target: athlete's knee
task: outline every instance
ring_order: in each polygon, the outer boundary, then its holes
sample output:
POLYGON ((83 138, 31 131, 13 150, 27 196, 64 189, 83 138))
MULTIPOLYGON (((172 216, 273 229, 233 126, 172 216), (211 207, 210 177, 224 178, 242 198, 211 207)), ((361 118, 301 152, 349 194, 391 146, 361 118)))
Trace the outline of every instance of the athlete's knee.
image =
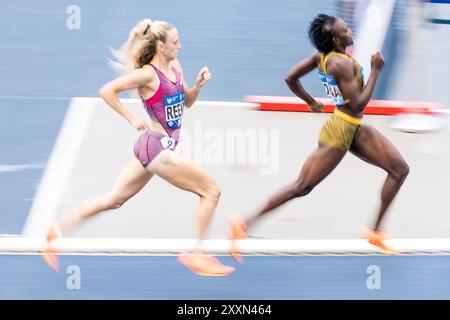
POLYGON ((205 198, 215 201, 219 201, 221 194, 221 190, 217 183, 213 182, 212 182, 208 184, 208 185, 202 193, 201 197, 202 196, 205 198))
POLYGON ((396 163, 394 167, 389 173, 395 180, 401 183, 405 180, 409 173, 410 169, 408 164, 403 159, 399 159, 396 163))
POLYGON ((111 206, 110 209, 118 209, 126 202, 124 201, 114 201, 111 206))
POLYGON ((111 210, 120 208, 126 201, 127 200, 119 197, 110 196, 106 196, 103 203, 106 210, 111 210))
POLYGON ((402 181, 404 181, 408 175, 410 171, 410 170, 409 166, 404 160, 401 165, 400 174, 402 181))
POLYGON ((221 194, 221 190, 219 186, 215 183, 214 183, 210 185, 208 193, 210 198, 218 201, 220 198, 221 194))
POLYGON ((308 195, 314 188, 314 186, 310 184, 307 184, 301 181, 294 183, 291 194, 292 198, 300 197, 308 195))

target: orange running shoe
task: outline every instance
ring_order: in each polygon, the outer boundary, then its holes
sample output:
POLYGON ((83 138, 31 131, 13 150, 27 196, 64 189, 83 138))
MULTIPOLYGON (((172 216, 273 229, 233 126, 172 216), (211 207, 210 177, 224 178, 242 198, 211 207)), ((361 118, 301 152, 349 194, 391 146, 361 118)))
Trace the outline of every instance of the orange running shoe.
POLYGON ((247 229, 246 225, 244 221, 238 213, 233 213, 230 217, 230 236, 231 242, 230 253, 233 258, 239 263, 243 263, 243 258, 240 251, 237 246, 237 240, 242 239, 247 239, 246 229, 247 229))
POLYGON ((365 227, 362 231, 362 237, 368 240, 369 243, 379 248, 382 253, 394 255, 396 254, 400 254, 400 252, 392 249, 387 246, 384 242, 384 240, 388 239, 388 236, 384 233, 378 230, 373 230, 366 228, 365 227))
POLYGON ((179 263, 186 267, 195 273, 204 276, 224 276, 228 275, 233 272, 236 268, 226 265, 222 264, 219 260, 210 255, 199 253, 181 253, 178 257, 179 263))
POLYGON ((62 236, 62 234, 60 230, 59 226, 56 222, 51 225, 51 226, 46 236, 47 245, 42 249, 42 256, 44 260, 51 269, 56 272, 59 268, 58 262, 58 258, 59 250, 58 250, 52 246, 52 242, 56 239, 62 236))

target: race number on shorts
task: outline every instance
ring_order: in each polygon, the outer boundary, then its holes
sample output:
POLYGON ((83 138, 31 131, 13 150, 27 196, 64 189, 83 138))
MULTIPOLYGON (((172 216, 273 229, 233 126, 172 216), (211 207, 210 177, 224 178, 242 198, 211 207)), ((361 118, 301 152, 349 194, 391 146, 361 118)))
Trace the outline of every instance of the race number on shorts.
POLYGON ((173 150, 175 148, 176 140, 174 138, 168 137, 167 136, 160 139, 161 145, 162 145, 164 149, 169 149, 173 150))

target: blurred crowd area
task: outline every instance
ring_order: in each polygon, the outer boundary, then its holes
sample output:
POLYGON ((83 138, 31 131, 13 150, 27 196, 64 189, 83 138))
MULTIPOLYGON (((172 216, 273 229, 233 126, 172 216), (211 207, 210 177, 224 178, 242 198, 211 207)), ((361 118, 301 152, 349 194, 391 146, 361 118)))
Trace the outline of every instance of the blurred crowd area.
MULTIPOLYGON (((450 95, 444 87, 443 83, 437 80, 438 73, 450 71, 450 64, 445 60, 446 53, 449 49, 450 29, 450 0, 395 0, 394 7, 382 50, 386 60, 386 64, 374 94, 374 98, 392 100, 427 101, 439 102, 446 106, 450 105, 450 95)), ((343 19, 351 26, 355 40, 360 36, 359 29, 364 20, 376 17, 375 12, 369 8, 371 4, 377 2, 369 0, 338 0, 337 5, 337 15, 343 19)))
MULTIPOLYGON (((202 93, 202 99, 213 100, 240 101, 246 95, 292 95, 283 80, 290 68, 314 50, 307 36, 308 25, 318 13, 337 15, 346 20, 353 29, 356 38, 359 34, 359 27, 371 1, 363 0, 286 1, 281 4, 275 0, 263 1, 250 0, 244 1, 232 0, 220 3, 203 0, 188 4, 182 1, 162 2, 135 0, 126 2, 115 0, 106 3, 80 0, 75 3, 64 0, 57 2, 48 0, 35 3, 20 1, 3 3, 0 13, 1 41, 7 45, 0 56, 4 62, 1 67, 0 96, 20 96, 24 95, 46 97, 97 96, 98 88, 116 75, 107 62, 110 55, 109 47, 118 48, 126 40, 131 29, 140 19, 147 18, 170 21, 179 29, 182 45, 179 57, 184 66, 187 82, 191 84, 201 66, 208 65, 215 78, 202 93), (79 28, 68 29, 67 24, 72 14, 73 5, 80 12, 79 28), (32 85, 24 89, 24 79, 32 85)), ((450 4, 410 0, 396 0, 383 49, 387 63, 375 95, 379 99, 439 99, 435 92, 442 91, 443 87, 436 88, 431 83, 427 69, 449 67, 433 63, 444 60, 447 50, 448 27, 444 23, 450 19, 450 4), (419 78, 424 80, 422 84, 403 82, 419 78)), ((315 73, 305 77, 305 84, 314 96, 325 96, 315 73)))

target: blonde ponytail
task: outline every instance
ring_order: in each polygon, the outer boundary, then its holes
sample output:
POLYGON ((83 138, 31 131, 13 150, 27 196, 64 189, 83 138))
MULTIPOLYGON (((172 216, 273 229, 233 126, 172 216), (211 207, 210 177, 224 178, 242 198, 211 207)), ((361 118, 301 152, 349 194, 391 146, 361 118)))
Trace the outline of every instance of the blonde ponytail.
POLYGON ((112 54, 115 60, 110 59, 109 62, 112 67, 117 71, 121 73, 126 73, 134 69, 140 68, 144 65, 150 63, 153 57, 156 53, 156 49, 157 39, 165 43, 167 34, 168 31, 175 27, 165 21, 155 21, 153 22, 149 19, 144 19, 137 23, 130 32, 128 40, 117 50, 110 48, 112 54))

